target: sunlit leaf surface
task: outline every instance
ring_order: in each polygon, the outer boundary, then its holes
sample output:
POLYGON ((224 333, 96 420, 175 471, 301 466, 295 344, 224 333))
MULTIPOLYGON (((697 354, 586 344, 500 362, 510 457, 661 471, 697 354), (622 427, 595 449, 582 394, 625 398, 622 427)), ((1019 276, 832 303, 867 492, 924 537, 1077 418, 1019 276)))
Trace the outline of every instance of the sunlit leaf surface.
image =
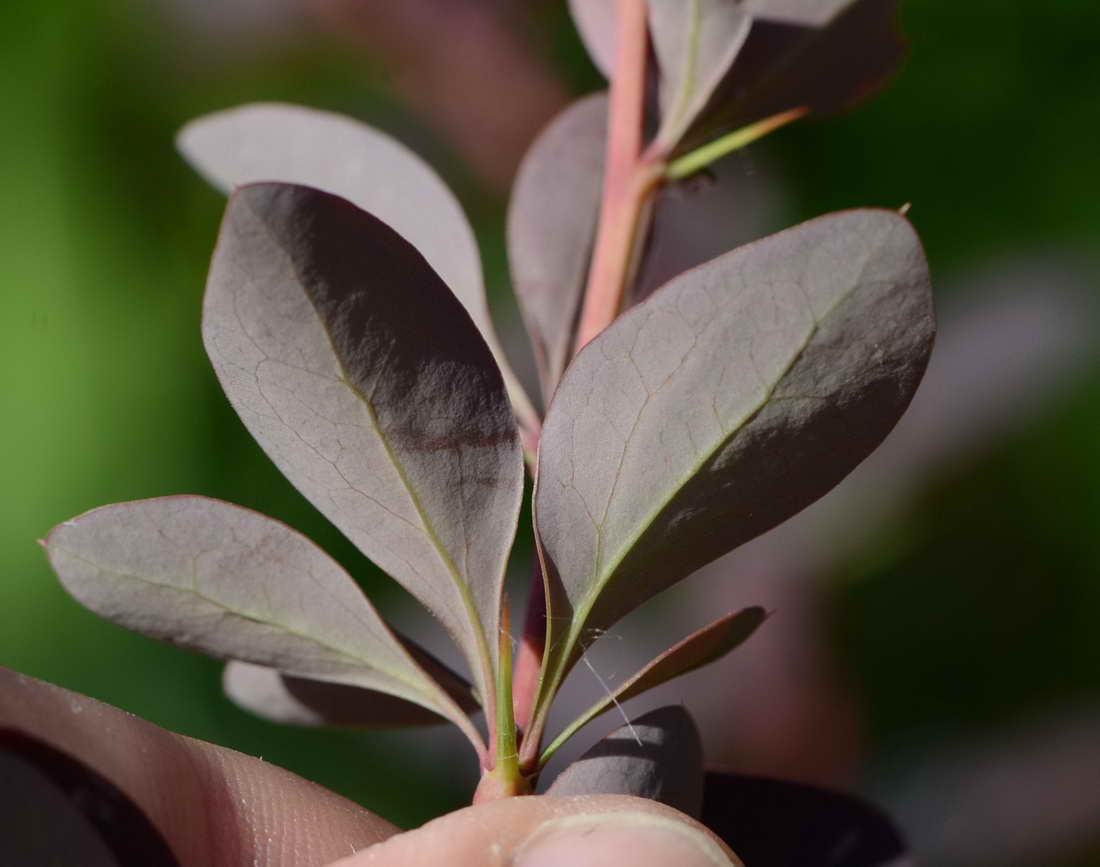
POLYGON ((857 210, 826 216, 746 246, 683 274, 624 315, 578 355, 560 385, 544 427, 535 500, 536 520, 551 588, 551 626, 571 620, 568 635, 552 638, 550 646, 568 666, 586 629, 605 628, 649 598, 711 560, 778 524, 827 492, 878 445, 904 411, 923 372, 932 343, 934 323, 927 265, 915 232, 903 217, 884 210, 857 210))
POLYGON ((454 194, 424 160, 390 136, 346 116, 304 107, 274 103, 256 103, 207 115, 189 122, 179 133, 177 145, 187 160, 216 187, 228 193, 242 184, 263 181, 279 181, 312 187, 341 196, 384 222, 412 244, 422 255, 469 312, 501 368, 518 416, 527 424, 535 417, 530 402, 512 373, 497 340, 486 301, 480 257, 474 234, 454 194))
POLYGON ((363 687, 414 702, 469 729, 454 701, 425 673, 386 626, 351 577, 319 547, 285 525, 250 510, 201 496, 178 496, 104 506, 53 528, 46 541, 47 553, 64 586, 82 604, 115 623, 151 637, 223 658, 245 660, 302 676, 363 687))
POLYGON ((279 184, 243 186, 231 197, 210 271, 203 317, 204 342, 220 382, 245 424, 290 481, 367 555, 416 596, 447 628, 464 652, 481 696, 492 696, 490 662, 495 650, 504 568, 517 521, 523 478, 521 449, 500 373, 467 313, 421 255, 389 227, 345 200, 310 188, 279 184))

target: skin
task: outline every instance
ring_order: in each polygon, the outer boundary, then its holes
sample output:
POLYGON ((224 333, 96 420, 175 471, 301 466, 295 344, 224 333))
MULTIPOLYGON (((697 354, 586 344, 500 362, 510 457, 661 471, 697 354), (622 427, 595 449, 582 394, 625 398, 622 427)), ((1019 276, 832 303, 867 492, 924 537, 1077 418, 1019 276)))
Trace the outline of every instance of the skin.
POLYGON ((655 802, 622 796, 544 797, 510 798, 460 810, 408 832, 321 787, 260 760, 227 749, 168 732, 109 705, 5 669, 0 669, 0 727, 26 732, 79 759, 123 790, 159 829, 183 867, 240 867, 243 863, 277 867, 362 867, 415 867, 444 864, 456 867, 548 867, 557 863, 581 867, 622 859, 633 867, 708 867, 741 864, 723 843, 690 818, 655 802))

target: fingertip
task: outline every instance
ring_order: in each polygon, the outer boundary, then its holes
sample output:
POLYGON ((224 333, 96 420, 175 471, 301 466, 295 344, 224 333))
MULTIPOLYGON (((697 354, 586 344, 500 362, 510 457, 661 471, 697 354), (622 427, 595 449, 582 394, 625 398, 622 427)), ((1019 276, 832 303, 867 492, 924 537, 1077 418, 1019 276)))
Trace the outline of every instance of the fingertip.
POLYGON ((399 833, 394 825, 330 791, 278 767, 237 752, 172 733, 104 703, 0 667, 0 726, 33 737, 73 758, 113 784, 159 831, 182 867, 238 867, 242 864, 263 864, 267 867, 318 867, 399 833))
POLYGON ((506 799, 455 811, 418 829, 390 838, 355 857, 340 860, 329 867, 426 867, 447 863, 451 867, 543 867, 604 865, 626 859, 635 867, 744 867, 718 837, 699 823, 676 810, 648 799, 611 795, 565 797, 533 796, 506 799))

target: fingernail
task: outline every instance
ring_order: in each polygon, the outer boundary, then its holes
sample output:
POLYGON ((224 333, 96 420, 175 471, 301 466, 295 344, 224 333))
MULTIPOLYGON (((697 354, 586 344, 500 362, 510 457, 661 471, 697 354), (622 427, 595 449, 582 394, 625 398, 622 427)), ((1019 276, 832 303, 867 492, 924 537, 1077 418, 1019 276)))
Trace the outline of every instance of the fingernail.
POLYGON ((511 867, 603 867, 621 864, 631 867, 733 867, 733 863, 709 836, 683 822, 653 814, 629 812, 576 815, 552 820, 539 826, 517 851, 511 867))

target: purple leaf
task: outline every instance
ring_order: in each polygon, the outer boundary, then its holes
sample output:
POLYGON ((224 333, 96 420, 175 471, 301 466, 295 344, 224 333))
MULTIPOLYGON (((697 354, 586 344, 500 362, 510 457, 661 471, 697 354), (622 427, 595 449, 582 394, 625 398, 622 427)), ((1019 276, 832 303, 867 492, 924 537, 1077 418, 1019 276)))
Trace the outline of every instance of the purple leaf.
MULTIPOLYGON (((321 681, 289 675, 275 669, 232 660, 223 671, 223 686, 228 696, 241 707, 261 717, 278 723, 309 726, 357 727, 371 729, 433 725, 446 721, 440 715, 419 705, 386 693, 344 684, 321 681)), ((474 711, 478 706, 468 688, 464 694, 448 691, 463 710, 474 711)))
POLYGON ((552 675, 544 680, 548 695, 577 657, 582 637, 608 625, 699 567, 778 524, 825 494, 877 446, 905 409, 923 373, 935 330, 927 265, 916 234, 904 218, 885 210, 859 210, 829 215, 743 247, 678 277, 622 316, 577 356, 558 389, 544 426, 535 499, 535 516, 550 592, 552 675))
POLYGON ((698 732, 689 714, 682 706, 672 705, 649 712, 609 734, 563 771, 544 793, 549 796, 566 796, 600 794, 618 794, 649 798, 664 803, 692 816, 699 817, 703 791, 702 748, 698 732))
POLYGON ((386 626, 351 577, 320 548, 285 525, 250 510, 201 496, 178 496, 104 506, 53 528, 45 543, 50 562, 73 597, 106 619, 145 635, 222 658, 244 660, 308 678, 346 684, 386 693, 422 706, 450 720, 469 734, 472 727, 461 709, 386 626))
POLYGON ((549 399, 571 355, 576 323, 583 296, 599 210, 602 186, 607 115, 607 94, 600 94, 577 101, 565 109, 539 136, 525 157, 514 185, 508 216, 508 250, 515 290, 534 349, 545 397, 549 399))
POLYGON ((877 809, 853 796, 796 783, 730 774, 707 773, 705 783, 701 821, 717 834, 751 867, 903 867, 906 846, 891 821, 877 809))
POLYGON ((366 554, 404 586, 441 621, 464 652, 481 696, 490 702, 505 562, 516 527, 523 482, 523 462, 517 432, 499 369, 467 313, 419 253, 390 228, 345 200, 310 188, 280 184, 256 184, 239 188, 230 199, 211 267, 203 315, 205 346, 226 394, 248 428, 291 482, 366 554))
POLYGON ((728 615, 696 631, 652 660, 637 673, 603 696, 569 725, 544 753, 545 760, 557 747, 590 721, 615 706, 675 678, 718 660, 745 642, 766 618, 764 610, 758 607, 751 607, 728 615))
POLYGON ((312 187, 340 196, 383 221, 416 248, 466 308, 500 366, 518 417, 526 427, 535 423, 535 415, 526 394, 511 371, 497 339, 487 305, 479 251, 474 234, 457 199, 429 165, 399 141, 352 118, 314 109, 278 103, 256 103, 218 112, 191 121, 180 131, 177 144, 182 154, 211 184, 227 193, 246 183, 277 181, 312 187))
POLYGON ((752 28, 737 59, 678 151, 682 153, 707 141, 726 130, 739 128, 776 113, 803 106, 822 114, 844 109, 867 97, 883 86, 905 55, 905 44, 898 32, 897 15, 898 0, 825 0, 808 4, 786 0, 756 0, 752 28))

